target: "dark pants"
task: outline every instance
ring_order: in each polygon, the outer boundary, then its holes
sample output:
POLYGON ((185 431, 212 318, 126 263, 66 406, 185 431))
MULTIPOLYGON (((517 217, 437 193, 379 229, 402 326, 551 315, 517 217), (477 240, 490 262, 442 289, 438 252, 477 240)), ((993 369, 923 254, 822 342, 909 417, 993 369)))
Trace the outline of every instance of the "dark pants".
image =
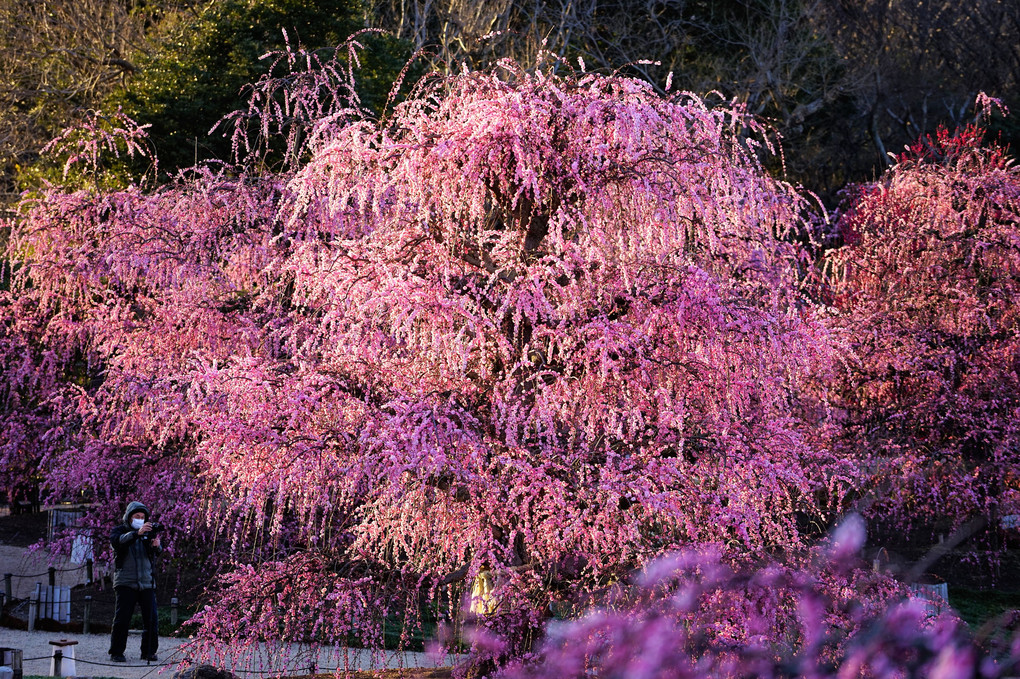
POLYGON ((156 594, 154 589, 137 590, 130 587, 115 587, 116 597, 115 612, 109 654, 114 655, 124 655, 126 647, 129 627, 136 603, 140 606, 143 626, 143 633, 141 639, 141 656, 155 655, 158 647, 158 623, 156 594))

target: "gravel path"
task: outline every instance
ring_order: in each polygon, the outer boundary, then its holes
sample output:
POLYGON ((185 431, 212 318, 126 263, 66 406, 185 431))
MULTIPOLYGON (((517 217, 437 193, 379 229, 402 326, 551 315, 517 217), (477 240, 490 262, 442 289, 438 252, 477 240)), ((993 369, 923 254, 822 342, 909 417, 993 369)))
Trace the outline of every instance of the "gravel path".
MULTIPOLYGON (((66 640, 78 642, 73 646, 75 659, 74 676, 89 677, 116 677, 120 679, 142 679, 146 677, 155 677, 158 673, 175 670, 180 658, 176 650, 183 640, 161 637, 158 652, 161 662, 149 664, 137 659, 141 636, 133 634, 129 637, 127 663, 111 663, 108 656, 109 636, 97 634, 70 634, 62 632, 49 632, 16 630, 7 628, 0 628, 0 646, 22 650, 24 676, 37 675, 49 676, 51 671, 51 658, 56 647, 49 642, 66 640)), ((62 666, 63 671, 70 669, 62 666)))
MULTIPOLYGON (((73 677, 113 677, 119 679, 141 679, 172 676, 186 658, 184 650, 180 648, 186 640, 174 638, 160 637, 158 654, 160 662, 152 664, 139 660, 140 632, 132 631, 128 641, 127 663, 111 663, 108 654, 109 636, 104 634, 72 634, 57 632, 28 631, 0 628, 0 647, 21 649, 23 658, 23 675, 50 676, 51 660, 55 647, 49 642, 66 640, 79 642, 74 647, 75 665, 73 677)), ((240 679, 258 679, 262 676, 308 674, 311 658, 295 645, 290 650, 291 662, 282 662, 278 651, 268 651, 263 647, 232 660, 223 659, 213 664, 235 672, 240 679)), ((437 667, 424 653, 407 652, 403 653, 387 652, 381 655, 358 649, 351 649, 346 652, 349 670, 390 668, 437 667)), ((330 648, 319 652, 317 671, 330 671, 337 666, 337 660, 330 648)))
MULTIPOLYGON (((79 677, 108 677, 123 679, 169 678, 188 659, 180 648, 187 640, 173 637, 160 637, 158 655, 161 662, 149 664, 139 659, 140 631, 132 631, 127 646, 127 663, 111 663, 108 654, 109 634, 78 634, 66 632, 29 631, 0 627, 0 648, 21 649, 23 659, 23 675, 28 676, 50 676, 54 646, 49 642, 66 640, 78 642, 73 646, 75 659, 73 675, 79 677)), ((305 648, 294 645, 283 650, 262 646, 234 657, 213 659, 215 666, 235 672, 240 679, 261 679, 265 676, 307 674, 313 661, 318 671, 330 671, 339 664, 350 669, 429 668, 437 666, 425 654, 410 652, 398 654, 393 652, 377 653, 356 649, 338 653, 333 649, 323 649, 314 660, 305 648)), ((27 599, 38 582, 47 583, 47 566, 52 565, 58 568, 55 585, 75 587, 85 581, 85 572, 79 565, 62 560, 58 563, 49 563, 50 555, 44 550, 30 550, 22 546, 0 544, 0 578, 5 573, 14 573, 12 593, 16 599, 27 599)))

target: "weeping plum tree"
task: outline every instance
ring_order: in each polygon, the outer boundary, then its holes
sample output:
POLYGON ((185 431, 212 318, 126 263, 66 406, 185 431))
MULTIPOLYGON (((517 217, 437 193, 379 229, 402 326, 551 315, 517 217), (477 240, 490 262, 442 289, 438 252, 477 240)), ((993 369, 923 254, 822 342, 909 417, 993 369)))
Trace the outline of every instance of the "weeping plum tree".
POLYGON ((484 622, 523 650, 554 601, 581 602, 670 549, 712 544, 732 558, 798 549, 805 542, 797 520, 838 510, 855 473, 818 443, 824 408, 811 386, 826 376, 835 351, 799 285, 808 259, 793 237, 808 230, 806 205, 792 188, 765 175, 756 155, 767 150, 765 131, 738 108, 710 108, 692 94, 659 95, 648 83, 622 77, 524 70, 513 64, 427 80, 378 121, 362 114, 343 71, 303 54, 285 53, 255 89, 250 109, 237 115, 235 166, 224 172, 200 168, 168 186, 112 192, 54 190, 22 208, 7 255, 19 263, 10 299, 38 308, 36 354, 67 369, 76 360, 87 379, 57 381, 44 399, 56 412, 47 442, 37 449, 53 492, 90 491, 106 512, 139 488, 179 526, 214 531, 220 555, 234 564, 213 604, 198 616, 206 639, 229 639, 234 649, 265 638, 381 644, 381 617, 400 614, 415 625, 419 598, 485 574, 495 585, 484 622), (273 174, 252 170, 275 136, 290 140, 289 166, 273 174))
MULTIPOLYGON (((914 144, 880 180, 853 190, 838 226, 845 245, 829 254, 835 323, 849 330, 854 357, 837 391, 849 417, 842 449, 865 457, 874 474, 876 506, 899 524, 941 524, 943 530, 1016 512, 1020 506, 1018 423, 1020 395, 1017 297, 1020 268, 1017 227, 1020 210, 1020 176, 1001 146, 982 143, 983 129, 979 122, 951 133, 944 129, 914 144)), ((997 102, 981 97, 979 107, 989 108, 997 102)))

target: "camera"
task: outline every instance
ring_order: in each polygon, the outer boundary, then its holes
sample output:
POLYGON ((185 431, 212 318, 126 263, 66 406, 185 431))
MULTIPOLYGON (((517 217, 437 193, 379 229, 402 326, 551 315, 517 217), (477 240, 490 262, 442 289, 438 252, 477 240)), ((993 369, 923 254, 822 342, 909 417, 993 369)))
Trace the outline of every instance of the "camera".
POLYGON ((157 535, 165 530, 165 526, 162 522, 154 521, 150 522, 151 530, 147 533, 141 536, 142 540, 147 540, 157 535))

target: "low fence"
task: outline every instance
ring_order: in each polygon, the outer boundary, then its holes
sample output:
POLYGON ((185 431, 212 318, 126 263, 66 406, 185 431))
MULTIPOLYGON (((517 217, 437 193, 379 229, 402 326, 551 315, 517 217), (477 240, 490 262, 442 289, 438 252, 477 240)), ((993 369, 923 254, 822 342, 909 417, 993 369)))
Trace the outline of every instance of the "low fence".
MULTIPOLYGON (((73 678, 79 675, 77 664, 81 664, 90 667, 105 667, 121 669, 138 666, 127 666, 123 663, 101 662, 75 657, 75 647, 80 642, 64 639, 47 641, 50 647, 48 655, 37 655, 33 657, 24 657, 26 650, 18 648, 0 648, 0 679, 23 679, 25 672, 24 668, 26 664, 33 667, 29 675, 73 678), (48 672, 37 668, 46 667, 48 663, 48 672)), ((144 676, 153 675, 164 668, 178 665, 179 659, 168 662, 147 662, 145 666, 150 668, 144 676)), ((104 670, 98 670, 96 675, 103 676, 104 670)), ((41 650, 37 647, 32 650, 38 654, 41 650)))
MULTIPOLYGON (((326 648, 297 647, 294 643, 272 649, 263 642, 239 655, 196 658, 184 639, 164 639, 160 646, 159 661, 116 663, 103 659, 105 644, 98 646, 88 640, 47 639, 47 635, 31 635, 36 638, 22 644, 22 649, 8 649, 18 656, 17 664, 27 676, 139 676, 157 679, 158 673, 176 669, 174 675, 180 679, 236 676, 245 679, 265 679, 322 674, 333 676, 344 675, 360 670, 377 673, 383 670, 401 670, 401 676, 417 676, 409 670, 416 669, 435 670, 439 659, 422 652, 378 651, 367 649, 349 648, 340 656, 326 648)), ((443 659, 449 667, 465 660, 464 654, 452 654, 443 659)))
MULTIPOLYGON (((39 499, 23 499, 9 503, 5 500, 0 500, 0 517, 29 514, 36 514, 42 512, 42 507, 39 499)), ((2 226, 0 226, 0 243, 2 243, 2 226)))
MULTIPOLYGON (((92 632, 94 603, 99 603, 92 594, 82 594, 74 609, 80 614, 72 617, 72 594, 75 590, 70 586, 56 584, 56 573, 69 573, 85 570, 85 585, 94 584, 94 566, 91 559, 76 568, 59 569, 50 566, 45 573, 18 575, 10 573, 3 574, 3 588, 0 592, 0 612, 6 612, 15 617, 22 617, 18 614, 27 611, 28 631, 34 631, 43 620, 59 624, 81 623, 83 634, 92 632), (32 579, 47 576, 48 584, 37 581, 30 595, 22 598, 14 596, 14 579, 32 579)), ((172 597, 169 606, 170 627, 176 628, 180 620, 179 599, 172 597)), ((112 591, 105 593, 101 601, 108 607, 113 605, 116 597, 112 591)))
MULTIPOLYGON (((86 575, 86 582, 90 584, 93 580, 93 562, 89 560, 79 567, 60 569, 50 566, 45 573, 23 574, 3 573, 3 589, 0 593, 0 611, 14 613, 20 608, 27 607, 27 622, 29 631, 33 631, 41 620, 50 620, 57 623, 66 624, 71 623, 71 587, 67 585, 56 585, 56 573, 71 573, 84 570, 86 575), (48 585, 43 585, 42 581, 37 581, 30 595, 26 598, 14 597, 14 578, 26 580, 44 577, 48 577, 48 585)), ((86 628, 91 624, 87 614, 82 622, 86 628)), ((86 606, 87 613, 90 607, 86 606)))
POLYGON ((942 582, 933 584, 913 584, 909 586, 912 598, 918 599, 924 602, 925 609, 928 616, 934 616, 939 614, 948 607, 949 596, 947 583, 942 582))

